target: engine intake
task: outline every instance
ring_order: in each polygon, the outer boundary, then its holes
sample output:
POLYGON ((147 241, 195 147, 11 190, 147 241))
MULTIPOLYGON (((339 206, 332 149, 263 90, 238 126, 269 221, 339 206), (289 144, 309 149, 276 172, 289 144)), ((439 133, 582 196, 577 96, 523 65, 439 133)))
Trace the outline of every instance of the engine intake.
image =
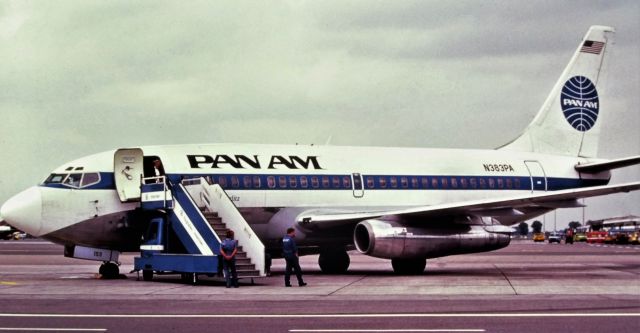
POLYGON ((358 251, 371 256, 390 259, 399 258, 433 258, 456 254, 483 252, 499 249, 508 245, 510 241, 510 236, 506 234, 490 232, 486 231, 483 225, 469 225, 457 224, 425 228, 410 227, 394 221, 373 220, 365 220, 356 225, 354 232, 354 242, 358 251))

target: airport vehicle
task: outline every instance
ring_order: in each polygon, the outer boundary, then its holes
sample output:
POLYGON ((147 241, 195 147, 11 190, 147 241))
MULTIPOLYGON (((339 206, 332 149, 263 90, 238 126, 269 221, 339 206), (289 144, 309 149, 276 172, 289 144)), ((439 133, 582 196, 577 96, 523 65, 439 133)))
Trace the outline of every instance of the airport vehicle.
POLYGON ((0 239, 11 239, 15 230, 10 226, 4 225, 0 225, 0 239))
POLYGON ((624 231, 620 231, 615 234, 615 244, 628 244, 630 236, 628 232, 624 231))
POLYGON ((590 231, 586 233, 587 243, 603 243, 607 235, 606 231, 599 230, 601 231, 590 231))
POLYGON ((562 239, 562 234, 557 232, 553 232, 549 234, 548 238, 547 238, 549 243, 555 243, 553 242, 560 244, 562 239))
POLYGON ((637 245, 640 244, 640 238, 639 240, 640 234, 640 232, 636 231, 632 233, 629 236, 628 240, 629 244, 637 245))
MULTIPOLYGON (((69 162, 56 169, 39 185, 17 194, 1 207, 1 216, 11 224, 33 235, 65 245, 65 256, 103 261, 101 271, 107 275, 117 274, 118 254, 123 251, 136 251, 143 245, 151 246, 160 244, 141 244, 141 237, 155 218, 162 218, 180 240, 174 240, 192 256, 210 256, 210 264, 215 264, 220 240, 206 214, 217 214, 237 236, 244 235, 240 242, 260 275, 264 274, 265 253, 275 258, 280 256, 280 241, 287 227, 295 227, 300 254, 319 254, 319 265, 323 272, 345 272, 350 262, 347 250, 355 249, 367 255, 390 259, 395 273, 416 274, 424 270, 428 258, 495 250, 509 245, 513 225, 559 208, 583 207, 577 199, 640 190, 640 181, 623 184, 608 185, 613 169, 640 163, 640 156, 609 160, 596 158, 601 122, 596 121, 602 110, 599 99, 602 94, 606 59, 609 52, 614 31, 611 27, 593 26, 588 31, 534 119, 521 136, 500 148, 489 150, 231 144, 202 144, 124 148, 100 153, 69 162), (143 179, 159 175, 166 177, 161 189, 146 192, 143 179), (147 204, 157 204, 156 208, 142 208, 147 204), (153 166, 160 161, 163 172, 153 166)), ((142 265, 140 269, 157 271, 162 269, 142 265)))
POLYGON ((616 231, 608 231, 603 242, 606 244, 614 244, 616 239, 616 231))
POLYGON ((574 236, 574 241, 577 242, 585 242, 587 241, 587 237, 585 233, 581 232, 577 232, 574 236))
POLYGON ((537 233, 534 233, 532 237, 532 240, 535 242, 544 242, 545 238, 545 234, 541 232, 537 233))

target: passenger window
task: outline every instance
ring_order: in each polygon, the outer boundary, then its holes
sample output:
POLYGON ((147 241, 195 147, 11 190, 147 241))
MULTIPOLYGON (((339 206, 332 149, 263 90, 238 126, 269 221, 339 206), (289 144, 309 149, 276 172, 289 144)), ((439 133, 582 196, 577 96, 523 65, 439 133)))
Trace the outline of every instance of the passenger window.
POLYGON ((231 184, 232 188, 238 188, 239 186, 239 180, 237 176, 232 176, 231 179, 231 184))
POLYGON ((520 180, 521 179, 517 178, 515 179, 514 180, 515 188, 518 189, 520 189, 520 180))
POLYGON ((512 189, 513 187, 513 182, 511 178, 507 178, 506 181, 506 186, 508 189, 512 189))
POLYGON ((301 176, 300 179, 300 184, 301 188, 308 188, 308 180, 307 176, 301 176))
POLYGON ((423 177, 421 183, 422 181, 422 187, 425 189, 429 188, 429 186, 428 177, 423 177))
POLYGON ((286 177, 284 176, 279 176, 279 188, 287 188, 287 184, 286 177))
POLYGON ((476 187, 477 189, 477 179, 475 178, 471 178, 470 180, 470 184, 471 188, 475 189, 476 187))
POLYGON ((495 189, 495 180, 493 178, 489 178, 489 187, 493 189, 494 187, 495 189))
POLYGON ((458 188, 458 182, 456 178, 452 178, 450 179, 451 181, 451 187, 454 188, 458 188))
POLYGON ((504 187, 504 182, 502 178, 498 178, 497 181, 498 188, 503 189, 504 187))
POLYGON ((385 177, 379 177, 379 181, 381 189, 382 188, 386 188, 387 186, 387 181, 385 177))
POLYGON ((411 182, 412 189, 413 188, 418 188, 419 186, 418 178, 416 177, 412 177, 411 182))
POLYGON ((223 188, 225 188, 227 185, 227 180, 226 176, 220 176, 218 180, 219 185, 223 188))
POLYGON ((251 177, 249 176, 244 176, 243 179, 243 184, 244 188, 251 188, 251 177))
POLYGON ((85 173, 82 179, 82 183, 81 187, 87 187, 96 184, 100 182, 100 177, 99 173, 85 173))
POLYGON ((267 184, 269 188, 275 188, 276 183, 275 181, 275 177, 273 176, 268 176, 267 179, 267 184))
POLYGON ((480 188, 485 189, 486 187, 486 180, 484 178, 480 178, 479 181, 480 188))
POLYGON ((296 188, 297 186, 297 180, 296 176, 290 176, 289 179, 289 184, 291 188, 296 188))
POLYGON ((448 188, 448 182, 447 178, 441 178, 441 182, 442 188, 448 188))
POLYGON ((393 188, 397 188, 398 186, 398 184, 397 177, 390 177, 390 186, 393 188))
POLYGON ((313 188, 319 188, 319 180, 317 176, 312 176, 311 180, 311 184, 313 188))
POLYGON ((63 184, 72 187, 76 187, 76 188, 80 186, 82 175, 81 173, 72 173, 74 174, 70 174, 65 180, 63 184))
POLYGON ((367 188, 374 188, 375 186, 375 182, 373 177, 368 177, 370 176, 366 177, 366 180, 367 188))
POLYGON ((432 178, 432 187, 436 189, 438 188, 438 180, 436 178, 432 178))
POLYGON ((332 187, 335 188, 340 188, 340 178, 337 176, 333 176, 332 179, 332 187))
POLYGON ((322 187, 325 188, 329 188, 330 186, 329 177, 327 176, 323 176, 322 179, 322 187))
POLYGON ((406 177, 401 177, 401 184, 402 188, 408 188, 408 178, 406 177))
POLYGON ((465 189, 468 188, 468 182, 466 178, 461 178, 460 181, 461 186, 465 189))
POLYGON ((343 176, 342 182, 345 189, 351 189, 351 184, 350 177, 348 176, 343 176))
POLYGON ((261 188, 261 178, 258 176, 253 176, 253 187, 256 188, 261 188))

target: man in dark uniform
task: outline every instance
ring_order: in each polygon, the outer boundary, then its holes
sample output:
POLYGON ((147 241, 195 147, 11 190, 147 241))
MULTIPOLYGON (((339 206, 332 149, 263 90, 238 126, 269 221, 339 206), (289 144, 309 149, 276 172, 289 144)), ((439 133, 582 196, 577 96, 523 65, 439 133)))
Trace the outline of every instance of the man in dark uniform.
POLYGON ((293 269, 298 281, 298 285, 301 287, 308 285, 302 280, 302 272, 299 264, 298 251, 297 247, 294 240, 295 234, 295 228, 288 228, 286 234, 283 239, 283 255, 286 262, 285 281, 285 287, 291 287, 290 278, 291 273, 293 269))
POLYGON ((233 283, 234 288, 238 288, 238 281, 236 269, 235 257, 237 253, 237 241, 233 239, 234 233, 231 229, 226 232, 226 238, 222 242, 220 248, 220 253, 223 257, 223 267, 225 278, 227 288, 230 288, 233 283))

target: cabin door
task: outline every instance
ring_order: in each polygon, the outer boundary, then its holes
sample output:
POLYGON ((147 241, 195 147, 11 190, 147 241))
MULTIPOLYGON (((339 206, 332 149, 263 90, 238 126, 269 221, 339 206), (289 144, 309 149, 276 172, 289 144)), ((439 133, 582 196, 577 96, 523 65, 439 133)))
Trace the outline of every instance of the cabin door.
POLYGON ((141 179, 144 173, 143 162, 144 157, 141 149, 135 148, 130 149, 120 149, 115 152, 114 157, 114 175, 117 192, 121 201, 123 202, 132 201, 139 201, 141 194, 141 179))
POLYGON ((528 170, 530 175, 531 189, 532 192, 537 191, 547 191, 547 181, 546 174, 543 167, 539 161, 525 161, 524 163, 528 170))

